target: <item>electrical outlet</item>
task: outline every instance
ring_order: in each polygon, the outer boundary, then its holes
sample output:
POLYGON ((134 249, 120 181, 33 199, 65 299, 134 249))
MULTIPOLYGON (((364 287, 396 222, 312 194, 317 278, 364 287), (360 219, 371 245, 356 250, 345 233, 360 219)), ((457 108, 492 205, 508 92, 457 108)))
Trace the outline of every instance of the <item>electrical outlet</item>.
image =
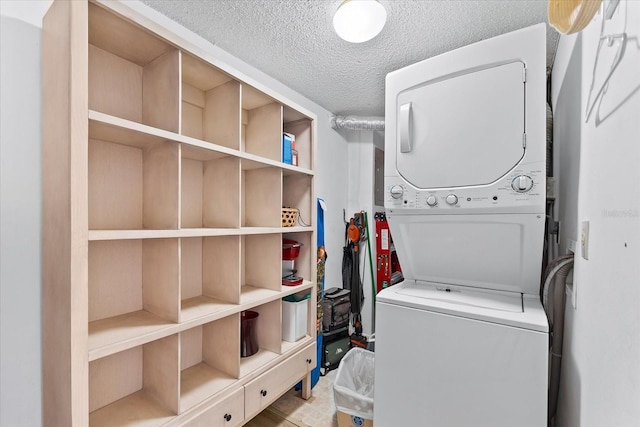
POLYGON ((589 221, 584 221, 582 222, 581 233, 581 253, 582 257, 586 260, 588 260, 589 238, 589 221))

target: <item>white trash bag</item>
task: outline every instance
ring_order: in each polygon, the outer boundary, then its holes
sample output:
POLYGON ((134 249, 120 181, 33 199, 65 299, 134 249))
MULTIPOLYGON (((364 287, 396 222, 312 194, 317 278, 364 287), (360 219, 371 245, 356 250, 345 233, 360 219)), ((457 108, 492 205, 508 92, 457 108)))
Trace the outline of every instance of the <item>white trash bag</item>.
POLYGON ((339 365, 333 387, 334 389, 334 399, 337 410, 352 416, 356 416, 366 419, 373 419, 374 377, 374 353, 359 347, 354 347, 344 356, 339 365))

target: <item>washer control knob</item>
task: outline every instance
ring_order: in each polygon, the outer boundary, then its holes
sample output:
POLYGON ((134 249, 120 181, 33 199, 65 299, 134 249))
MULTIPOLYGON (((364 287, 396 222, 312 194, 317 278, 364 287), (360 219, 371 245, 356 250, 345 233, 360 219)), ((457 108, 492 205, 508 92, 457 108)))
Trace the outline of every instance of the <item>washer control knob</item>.
POLYGON ((531 177, 526 175, 517 175, 512 181, 511 185, 513 189, 517 192, 522 193, 528 192, 533 186, 533 181, 531 177))
POLYGON ((436 196, 432 195, 429 195, 426 200, 427 205, 432 207, 437 205, 438 202, 436 196))
POLYGON ((458 200, 458 198, 457 196, 453 194, 450 194, 446 196, 446 201, 449 205, 453 205, 457 204, 458 200))
POLYGON ((391 186, 390 193, 393 199, 399 199, 403 196, 404 190, 402 186, 398 185, 391 186))

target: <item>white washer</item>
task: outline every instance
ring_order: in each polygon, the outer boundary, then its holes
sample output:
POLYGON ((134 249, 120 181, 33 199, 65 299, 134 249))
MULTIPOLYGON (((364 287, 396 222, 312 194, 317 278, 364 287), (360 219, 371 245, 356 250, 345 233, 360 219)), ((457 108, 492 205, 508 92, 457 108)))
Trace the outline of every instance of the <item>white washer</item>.
POLYGON ((547 392, 548 324, 539 296, 545 212, 545 103, 546 83, 545 27, 544 23, 452 51, 388 74, 386 84, 385 209, 405 280, 377 295, 374 423, 380 427, 419 425, 427 427, 546 426, 547 392))

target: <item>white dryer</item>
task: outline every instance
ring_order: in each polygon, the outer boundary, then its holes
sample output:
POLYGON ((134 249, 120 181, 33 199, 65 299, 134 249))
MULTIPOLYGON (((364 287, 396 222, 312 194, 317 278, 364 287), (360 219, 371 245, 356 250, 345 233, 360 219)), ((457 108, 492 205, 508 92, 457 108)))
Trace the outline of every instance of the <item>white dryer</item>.
POLYGON ((408 426, 441 427, 546 426, 548 325, 539 297, 545 216, 546 90, 545 24, 541 24, 452 51, 388 74, 386 82, 385 179, 385 208, 405 281, 382 291, 377 297, 374 423, 380 427, 408 426))

